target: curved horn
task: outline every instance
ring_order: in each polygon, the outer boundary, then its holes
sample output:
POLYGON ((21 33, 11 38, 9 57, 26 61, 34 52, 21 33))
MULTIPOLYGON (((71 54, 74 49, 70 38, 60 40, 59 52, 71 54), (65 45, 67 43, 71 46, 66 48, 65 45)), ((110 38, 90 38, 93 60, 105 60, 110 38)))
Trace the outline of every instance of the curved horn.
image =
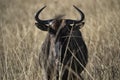
POLYGON ((45 24, 49 24, 50 21, 52 21, 52 19, 50 20, 43 20, 39 19, 39 16, 40 12, 47 6, 42 7, 38 12, 37 12, 35 16, 35 20, 39 23, 45 24))
POLYGON ((74 8, 80 13, 81 17, 81 19, 79 20, 72 20, 68 19, 66 20, 68 24, 73 24, 73 23, 77 24, 83 21, 85 17, 84 13, 79 9, 75 6, 73 5, 74 8))

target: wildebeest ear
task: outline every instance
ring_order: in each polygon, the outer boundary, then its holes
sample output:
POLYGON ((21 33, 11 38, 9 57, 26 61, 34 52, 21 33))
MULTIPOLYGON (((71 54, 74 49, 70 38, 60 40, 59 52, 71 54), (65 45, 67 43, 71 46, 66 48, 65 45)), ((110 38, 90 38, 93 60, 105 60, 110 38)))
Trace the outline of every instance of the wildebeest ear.
POLYGON ((35 23, 35 24, 37 27, 38 28, 43 31, 48 31, 52 34, 55 34, 57 32, 50 27, 46 25, 38 23, 35 23))
POLYGON ((35 24, 37 27, 38 28, 42 30, 43 31, 47 31, 48 30, 48 26, 44 25, 45 24, 36 23, 35 24))
POLYGON ((85 22, 81 22, 81 23, 75 25, 75 29, 78 28, 76 29, 80 29, 84 26, 85 22))

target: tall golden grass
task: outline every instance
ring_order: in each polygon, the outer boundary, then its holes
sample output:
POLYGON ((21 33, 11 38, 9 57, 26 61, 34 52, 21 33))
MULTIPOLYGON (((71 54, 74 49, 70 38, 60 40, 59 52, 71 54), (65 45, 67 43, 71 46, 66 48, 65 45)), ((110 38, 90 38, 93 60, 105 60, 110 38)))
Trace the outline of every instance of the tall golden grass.
POLYGON ((45 5, 49 6, 42 12, 42 13, 40 17, 43 19, 48 19, 60 14, 65 14, 67 15, 63 18, 79 19, 79 15, 76 10, 72 7, 72 5, 76 5, 78 7, 84 12, 86 17, 85 22, 86 22, 85 26, 81 29, 83 36, 88 48, 89 54, 89 61, 87 65, 85 70, 82 73, 82 77, 86 80, 120 80, 120 1, 118 0, 70 0, 51 0, 0 0, 0 80, 41 80, 41 70, 40 70, 38 58, 40 47, 44 38, 46 35, 46 33, 42 31, 38 30, 34 24, 35 20, 34 19, 34 15, 36 11, 45 5))

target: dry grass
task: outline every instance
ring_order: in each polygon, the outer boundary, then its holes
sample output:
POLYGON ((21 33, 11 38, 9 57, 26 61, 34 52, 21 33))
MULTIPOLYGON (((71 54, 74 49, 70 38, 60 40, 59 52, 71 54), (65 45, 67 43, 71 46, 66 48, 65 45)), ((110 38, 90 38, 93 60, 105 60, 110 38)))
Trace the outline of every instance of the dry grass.
POLYGON ((118 0, 83 0, 70 0, 51 0, 19 0, 0 0, 0 80, 40 80, 40 74, 41 74, 38 62, 38 58, 40 46, 42 42, 44 39, 46 33, 39 30, 35 27, 34 22, 34 13, 40 8, 45 5, 47 5, 48 6, 41 15, 41 18, 45 19, 52 18, 56 15, 61 13, 62 11, 62 14, 66 14, 65 18, 71 18, 75 19, 79 16, 72 6, 73 4, 82 9, 86 16, 86 23, 84 27, 81 30, 83 34, 84 39, 87 45, 89 53, 89 61, 88 63, 85 71, 83 71, 82 75, 85 80, 119 80, 120 78, 120 33, 120 1, 118 0))

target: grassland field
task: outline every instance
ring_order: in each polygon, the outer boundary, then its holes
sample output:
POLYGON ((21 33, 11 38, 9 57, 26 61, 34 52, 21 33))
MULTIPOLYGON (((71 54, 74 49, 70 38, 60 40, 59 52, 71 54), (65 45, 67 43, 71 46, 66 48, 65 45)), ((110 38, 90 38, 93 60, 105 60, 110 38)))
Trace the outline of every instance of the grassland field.
POLYGON ((120 0, 0 0, 0 80, 41 80, 41 70, 39 66, 38 56, 40 51, 40 47, 46 35, 46 32, 40 31, 35 25, 34 15, 39 9, 45 5, 47 5, 47 8, 42 12, 40 17, 43 19, 48 19, 53 18, 57 15, 61 14, 65 14, 65 18, 75 19, 79 19, 79 15, 75 9, 74 10, 73 5, 75 5, 83 11, 85 15, 85 24, 83 28, 79 30, 81 30, 83 37, 88 48, 89 56, 89 60, 87 65, 85 69, 82 73, 82 77, 86 80, 120 80, 120 0))

